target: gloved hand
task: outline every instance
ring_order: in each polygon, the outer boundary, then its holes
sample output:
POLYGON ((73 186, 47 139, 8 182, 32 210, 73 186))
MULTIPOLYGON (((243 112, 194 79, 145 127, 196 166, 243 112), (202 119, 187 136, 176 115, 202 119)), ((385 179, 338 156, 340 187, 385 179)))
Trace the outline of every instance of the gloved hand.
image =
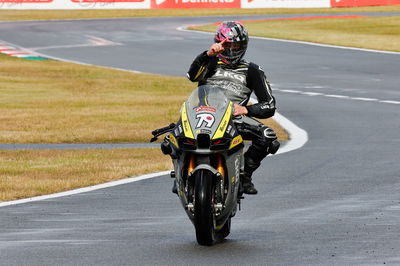
POLYGON ((214 43, 207 52, 207 56, 212 57, 217 55, 223 52, 224 50, 223 43, 224 45, 225 40, 221 41, 223 42, 218 43, 214 43))

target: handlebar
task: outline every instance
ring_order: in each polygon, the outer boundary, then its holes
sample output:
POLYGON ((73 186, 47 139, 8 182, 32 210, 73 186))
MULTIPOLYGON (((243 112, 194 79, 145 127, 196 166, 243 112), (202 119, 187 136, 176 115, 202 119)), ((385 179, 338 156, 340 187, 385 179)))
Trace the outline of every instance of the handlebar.
POLYGON ((157 137, 171 131, 176 127, 176 124, 174 123, 169 124, 171 125, 158 129, 157 129, 151 132, 153 136, 153 138, 149 141, 152 142, 153 142, 157 140, 157 137))

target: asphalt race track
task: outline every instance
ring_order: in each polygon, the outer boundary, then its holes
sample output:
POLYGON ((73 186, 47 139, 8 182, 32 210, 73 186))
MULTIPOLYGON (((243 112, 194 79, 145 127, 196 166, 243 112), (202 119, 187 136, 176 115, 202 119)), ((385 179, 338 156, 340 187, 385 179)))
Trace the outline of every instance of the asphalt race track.
MULTIPOLYGON (((384 265, 400 265, 400 92, 399 83, 400 54, 345 49, 263 39, 250 39, 247 59, 262 65, 273 85, 279 112, 308 132, 309 140, 301 149, 266 159, 254 179, 260 195, 246 197, 242 205, 242 209, 232 221, 232 231, 227 240, 212 247, 203 247, 196 244, 194 230, 175 195, 170 192, 172 180, 166 176, 76 195, 0 208, 0 265, 384 265)), ((184 76, 193 58, 211 45, 212 35, 190 32, 178 31, 176 27, 227 20, 227 17, 179 18, 152 18, 25 22, 0 22, 0 40, 32 50, 48 56, 86 63, 160 74, 184 76)), ((229 17, 237 20, 245 17, 229 17)))

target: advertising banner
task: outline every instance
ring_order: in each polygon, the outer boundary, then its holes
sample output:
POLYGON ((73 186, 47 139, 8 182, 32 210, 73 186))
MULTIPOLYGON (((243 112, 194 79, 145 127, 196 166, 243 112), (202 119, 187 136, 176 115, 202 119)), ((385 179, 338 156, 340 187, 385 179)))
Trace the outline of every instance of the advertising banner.
POLYGON ((130 3, 145 2, 145 0, 70 0, 74 3, 81 3, 79 4, 86 3, 130 3))
POLYGON ((240 0, 151 0, 151 9, 171 9, 176 8, 176 9, 205 8, 240 8, 240 0))
POLYGON ((0 9, 150 9, 150 0, 0 0, 0 9))
POLYGON ((46 3, 53 2, 53 0, 0 0, 0 3, 19 4, 28 3, 46 3))
POLYGON ((331 0, 331 6, 334 7, 353 7, 372 6, 376 6, 395 5, 400 5, 400 0, 331 0))
POLYGON ((242 0, 241 5, 242 8, 309 8, 330 7, 330 0, 242 0))

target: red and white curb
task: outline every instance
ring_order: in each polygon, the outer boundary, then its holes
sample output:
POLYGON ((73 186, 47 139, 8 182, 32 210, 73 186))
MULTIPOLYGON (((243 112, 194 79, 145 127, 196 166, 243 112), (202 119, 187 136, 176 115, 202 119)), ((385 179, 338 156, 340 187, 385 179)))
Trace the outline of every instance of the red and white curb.
POLYGON ((42 60, 44 60, 47 59, 37 54, 27 50, 20 48, 12 46, 6 43, 0 43, 0 53, 15 57, 27 59, 42 60))

